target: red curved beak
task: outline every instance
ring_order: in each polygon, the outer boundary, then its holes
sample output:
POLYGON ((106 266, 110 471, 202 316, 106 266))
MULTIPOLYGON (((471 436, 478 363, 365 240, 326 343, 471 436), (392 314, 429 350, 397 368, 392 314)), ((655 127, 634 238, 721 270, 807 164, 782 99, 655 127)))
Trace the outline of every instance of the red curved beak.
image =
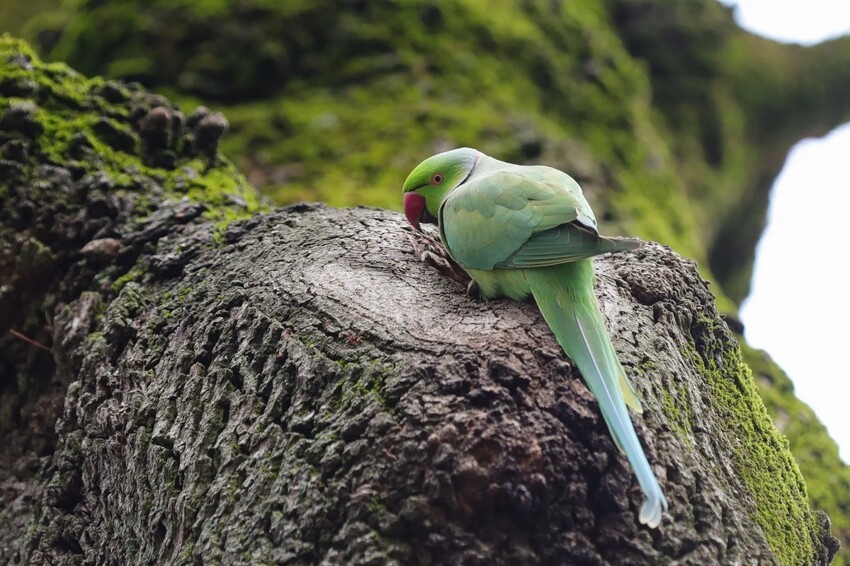
POLYGON ((404 195, 403 203, 405 215, 409 223, 417 230, 421 231, 420 224, 420 220, 426 208, 426 200, 422 195, 413 192, 409 192, 404 195))

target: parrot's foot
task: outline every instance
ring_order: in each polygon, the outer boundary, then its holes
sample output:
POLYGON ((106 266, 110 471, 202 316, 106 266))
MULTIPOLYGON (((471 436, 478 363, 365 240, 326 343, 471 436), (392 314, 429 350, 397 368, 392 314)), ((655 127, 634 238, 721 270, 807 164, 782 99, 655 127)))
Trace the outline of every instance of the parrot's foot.
POLYGON ((424 262, 434 267, 439 271, 451 270, 452 266, 447 258, 440 256, 433 252, 425 250, 420 256, 420 259, 424 262))
POLYGON ((414 235, 408 234, 410 240, 416 254, 420 260, 435 268, 443 275, 453 280, 462 284, 468 284, 471 280, 464 270, 455 262, 451 258, 446 251, 443 245, 435 238, 429 234, 420 232, 414 235))
POLYGON ((480 288, 478 284, 474 279, 470 279, 469 283, 467 285, 466 294, 470 297, 477 300, 481 300, 482 298, 481 292, 480 288))

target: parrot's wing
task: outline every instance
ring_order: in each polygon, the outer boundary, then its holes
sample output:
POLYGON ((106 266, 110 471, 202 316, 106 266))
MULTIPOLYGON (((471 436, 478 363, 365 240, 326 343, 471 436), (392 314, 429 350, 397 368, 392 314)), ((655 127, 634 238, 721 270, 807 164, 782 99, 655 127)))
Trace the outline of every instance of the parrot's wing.
POLYGON ((508 258, 494 266, 498 268, 530 268, 556 265, 605 253, 634 250, 641 246, 641 241, 634 239, 602 237, 594 230, 581 225, 574 221, 533 235, 524 245, 508 258))
POLYGON ((595 220, 582 196, 560 185, 544 180, 533 179, 514 172, 502 171, 489 174, 469 181, 451 193, 442 206, 440 224, 445 245, 459 263, 473 269, 526 268, 560 264, 608 252, 635 248, 639 245, 636 241, 601 238, 596 231, 595 220))

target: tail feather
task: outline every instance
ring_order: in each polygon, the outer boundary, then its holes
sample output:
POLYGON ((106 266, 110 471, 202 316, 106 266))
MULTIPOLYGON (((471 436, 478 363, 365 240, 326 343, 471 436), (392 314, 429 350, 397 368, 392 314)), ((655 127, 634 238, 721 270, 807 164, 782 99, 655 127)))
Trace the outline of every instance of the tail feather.
POLYGON ((618 359, 617 364, 620 390, 624 397, 625 403, 637 413, 641 414, 643 411, 642 405, 633 385, 626 375, 618 359))
POLYGON ((644 245, 642 241, 634 238, 629 238, 605 236, 598 236, 599 246, 604 251, 601 253, 606 253, 632 251, 640 248, 644 245))
POLYGON ((564 350, 576 364, 589 388, 597 400, 614 442, 626 455, 633 468, 645 497, 638 519, 652 528, 660 523, 662 513, 667 510, 667 502, 641 446, 628 413, 627 405, 640 412, 640 402, 620 364, 603 322, 593 291, 593 266, 589 259, 545 269, 526 270, 526 278, 540 310, 564 350))

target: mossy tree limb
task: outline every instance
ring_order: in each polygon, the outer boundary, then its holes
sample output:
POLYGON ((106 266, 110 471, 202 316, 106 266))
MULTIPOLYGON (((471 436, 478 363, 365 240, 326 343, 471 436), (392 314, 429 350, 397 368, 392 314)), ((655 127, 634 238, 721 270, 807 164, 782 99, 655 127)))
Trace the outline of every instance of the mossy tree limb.
POLYGON ((801 476, 783 439, 768 419, 735 344, 694 264, 657 245, 600 261, 598 295, 622 359, 642 395, 647 410, 636 426, 671 502, 671 513, 657 532, 641 528, 635 520, 640 493, 579 376, 558 347, 533 305, 508 301, 478 302, 415 256, 410 232, 399 215, 371 209, 343 211, 303 205, 225 225, 233 217, 252 213, 253 192, 213 150, 197 156, 188 120, 164 146, 145 147, 141 139, 163 140, 159 108, 176 109, 137 90, 112 103, 102 95, 104 84, 85 80, 61 66, 42 66, 19 43, 7 42, 1 55, 5 81, 2 92, 2 152, 16 174, 4 179, 0 226, 4 305, 0 426, 11 443, 0 459, 4 504, 0 511, 0 559, 17 563, 164 561, 423 563, 463 562, 706 563, 752 560, 779 564, 826 563, 835 549, 822 518, 810 511, 801 476), (191 173, 181 166, 198 159, 203 166, 191 173), (121 146, 101 146, 102 134, 121 146), (88 147, 64 129, 82 133, 88 147))
MULTIPOLYGON (((671 512, 658 532, 639 528, 635 518, 641 494, 624 459, 617 453, 589 394, 532 305, 507 301, 477 302, 415 256, 402 218, 388 212, 301 206, 231 225, 217 247, 211 225, 198 225, 162 243, 144 261, 149 274, 125 285, 86 334, 55 347, 53 354, 73 376, 59 424, 59 446, 44 474, 48 485, 38 501, 20 559, 53 563, 80 554, 98 561, 122 560, 130 549, 143 560, 301 561, 448 562, 463 561, 629 563, 728 563, 746 559, 787 564, 826 563, 825 533, 807 504, 804 485, 785 442, 769 421, 733 339, 714 311, 711 297, 693 265, 658 246, 599 262, 599 292, 616 344, 646 403, 638 428, 671 501, 671 512), (673 404, 663 404, 664 391, 677 391, 673 404), (685 427, 670 424, 686 413, 685 427), (165 273, 152 266, 170 264, 165 273)), ((84 295, 56 318, 57 335, 79 326, 92 299, 84 295)))
POLYGON ((140 81, 147 85, 226 104, 235 131, 224 144, 250 178, 283 203, 317 199, 337 205, 368 204, 398 208, 397 182, 424 156, 452 146, 470 145, 511 162, 546 163, 570 172, 582 182, 605 224, 666 244, 699 261, 708 279, 718 281, 722 311, 732 315, 748 291, 755 245, 763 227, 770 188, 791 146, 804 136, 819 135, 850 119, 848 38, 809 47, 778 43, 748 33, 736 25, 730 8, 717 1, 611 0, 506 2, 495 6, 489 0, 413 0, 378 2, 318 0, 298 3, 189 2, 129 0, 122 6, 93 1, 65 2, 57 12, 40 15, 25 28, 47 57, 67 62, 88 73, 140 81))
POLYGON ((834 563, 838 566, 847 565, 847 554, 850 543, 850 510, 846 498, 850 492, 850 468, 841 461, 837 444, 829 437, 827 430, 812 409, 794 396, 794 388, 790 378, 763 352, 743 345, 744 359, 751 368, 759 388, 760 395, 780 431, 788 437, 790 447, 805 479, 810 499, 815 506, 828 512, 832 522, 832 533, 841 541, 842 549, 834 563))
POLYGON ((95 329, 111 299, 119 292, 122 284, 145 274, 136 261, 168 234, 193 224, 212 222, 217 237, 228 220, 247 216, 267 206, 232 165, 215 152, 223 117, 202 109, 187 118, 167 100, 127 85, 84 77, 62 65, 44 65, 23 42, 0 36, 0 434, 4 447, 0 468, 3 497, 0 513, 4 541, 0 548, 0 562, 6 562, 22 541, 22 528, 30 519, 43 468, 53 456, 57 440, 56 422, 62 410, 67 389, 76 377, 79 367, 67 366, 56 354, 57 349, 75 347, 95 329), (72 329, 57 326, 71 303, 77 305, 72 329))

